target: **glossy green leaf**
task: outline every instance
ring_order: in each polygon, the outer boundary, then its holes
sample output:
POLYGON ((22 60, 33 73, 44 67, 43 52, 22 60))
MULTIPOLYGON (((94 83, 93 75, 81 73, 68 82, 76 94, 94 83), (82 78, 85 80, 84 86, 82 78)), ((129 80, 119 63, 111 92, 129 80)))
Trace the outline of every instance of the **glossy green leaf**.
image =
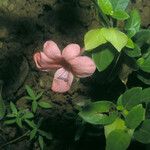
POLYGON ((118 114, 116 114, 118 113, 112 110, 116 107, 115 106, 112 102, 106 101, 97 101, 99 102, 94 102, 89 105, 86 106, 79 114, 80 117, 84 119, 84 121, 85 121, 92 124, 110 124, 116 119, 118 114))
POLYGON ((141 22, 141 18, 139 12, 136 10, 132 10, 130 14, 130 17, 127 21, 125 25, 125 29, 127 32, 129 37, 132 37, 139 31, 141 22))
POLYGON ((126 46, 127 47, 132 49, 136 46, 135 45, 131 38, 128 38, 128 40, 126 46))
POLYGON ((22 119, 20 118, 16 118, 16 122, 19 127, 22 128, 23 128, 22 119))
POLYGON ((115 10, 111 16, 116 19, 119 20, 125 20, 129 18, 128 12, 127 14, 126 11, 122 10, 116 10, 116 12, 115 10))
POLYGON ((134 133, 134 138, 138 141, 142 143, 146 144, 150 143, 150 119, 146 119, 148 120, 144 120, 144 121, 141 126, 141 127, 137 129, 134 133))
POLYGON ((12 102, 10 102, 10 107, 13 114, 17 114, 18 112, 16 107, 14 103, 12 102))
POLYGON ((125 10, 128 5, 128 4, 130 0, 110 0, 110 1, 112 5, 114 10, 125 10))
POLYGON ((37 128, 37 127, 33 120, 31 121, 27 119, 25 119, 25 122, 32 128, 37 128))
POLYGON ((140 87, 135 87, 133 88, 132 88, 128 90, 123 94, 122 99, 122 103, 125 108, 129 110, 133 108, 132 107, 136 106, 136 105, 140 104, 141 100, 142 92, 142 88, 140 87))
POLYGON ((113 131, 117 129, 125 130, 126 129, 125 122, 125 121, 119 118, 118 118, 111 124, 107 125, 104 127, 105 131, 105 137, 107 138, 108 135, 113 131))
POLYGON ((98 0, 98 4, 103 13, 109 15, 111 14, 113 10, 112 5, 109 0, 98 0))
POLYGON ((115 130, 110 133, 106 139, 106 150, 126 150, 128 147, 130 143, 131 139, 131 137, 128 132, 124 131, 125 130, 121 130, 117 129, 119 130, 115 130))
POLYGON ((145 118, 145 110, 142 105, 143 104, 139 104, 139 105, 133 107, 129 112, 125 119, 125 123, 128 128, 133 129, 137 128, 140 124, 145 118))
POLYGON ((98 51, 97 51, 93 53, 92 54, 92 58, 94 61, 97 67, 98 71, 102 71, 106 69, 112 62, 115 56, 115 55, 110 49, 106 48, 103 49, 98 51))
POLYGON ((124 47, 125 47, 128 41, 128 37, 122 32, 114 28, 107 28, 109 29, 105 28, 102 28, 101 30, 103 35, 107 41, 111 43, 118 51, 119 53, 123 48, 124 47))
POLYGON ((147 88, 143 90, 142 93, 141 102, 150 103, 150 88, 147 88))
POLYGON ((85 35, 84 40, 85 50, 92 50, 100 45, 101 45, 107 42, 103 36, 101 32, 101 29, 95 29, 88 31, 85 35))
POLYGON ((26 112, 23 117, 25 118, 23 119, 30 119, 34 117, 34 114, 31 112, 26 112))
POLYGON ((39 103, 38 101, 38 105, 43 108, 48 109, 48 108, 52 108, 52 105, 49 103, 44 101, 40 101, 39 103))

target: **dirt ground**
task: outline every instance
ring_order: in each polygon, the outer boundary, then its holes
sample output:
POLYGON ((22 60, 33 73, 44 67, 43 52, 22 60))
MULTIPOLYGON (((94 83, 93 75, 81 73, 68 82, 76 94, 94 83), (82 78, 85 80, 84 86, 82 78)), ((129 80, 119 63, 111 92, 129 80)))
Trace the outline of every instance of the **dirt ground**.
MULTIPOLYGON (((96 87, 92 89, 95 80, 94 76, 80 81, 81 82, 74 81, 72 88, 67 94, 57 94, 52 92, 50 88, 53 76, 53 73, 45 73, 37 70, 33 61, 33 54, 38 50, 42 50, 42 46, 45 41, 50 39, 56 42, 62 50, 68 43, 77 43, 83 46, 83 38, 85 33, 90 29, 98 27, 100 24, 99 20, 93 5, 90 0, 0 0, 0 80, 4 80, 3 96, 7 102, 11 100, 15 101, 19 107, 25 107, 26 103, 25 98, 24 100, 25 92, 24 85, 27 84, 40 91, 45 91, 44 95, 45 99, 50 100, 55 105, 55 109, 48 111, 43 111, 42 113, 45 119, 49 120, 49 129, 52 130, 56 140, 51 143, 48 149, 55 150, 78 150, 82 149, 91 150, 93 145, 95 145, 95 150, 103 148, 104 142, 105 141, 99 142, 98 138, 100 139, 102 135, 95 134, 102 129, 94 129, 95 135, 92 136, 91 127, 87 125, 87 131, 80 142, 76 143, 72 140, 77 127, 75 118, 77 117, 77 113, 74 107, 74 102, 85 101, 90 98, 112 98, 118 96, 125 88, 119 79, 115 80, 111 87, 108 88, 103 85, 99 87, 105 91, 101 94, 95 94, 100 89, 96 87), (116 87, 120 86, 120 91, 116 92, 116 87), (96 145, 93 143, 100 143, 96 145)), ((142 26, 147 29, 150 25, 150 0, 133 0, 131 6, 139 9, 142 19, 142 26)), ((11 149, 18 150, 25 150, 29 149, 30 143, 25 140, 9 148, 11 149)), ((7 128, 8 136, 11 139, 16 136, 16 130, 14 127, 11 136, 9 132, 13 128, 7 128)))

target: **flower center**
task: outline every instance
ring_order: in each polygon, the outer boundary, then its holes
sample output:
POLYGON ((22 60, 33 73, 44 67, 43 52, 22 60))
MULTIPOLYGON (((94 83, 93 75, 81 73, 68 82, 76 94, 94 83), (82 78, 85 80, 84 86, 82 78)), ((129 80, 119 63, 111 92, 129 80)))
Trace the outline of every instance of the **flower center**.
POLYGON ((72 69, 70 64, 64 59, 62 59, 61 62, 61 64, 66 70, 71 71, 72 69))

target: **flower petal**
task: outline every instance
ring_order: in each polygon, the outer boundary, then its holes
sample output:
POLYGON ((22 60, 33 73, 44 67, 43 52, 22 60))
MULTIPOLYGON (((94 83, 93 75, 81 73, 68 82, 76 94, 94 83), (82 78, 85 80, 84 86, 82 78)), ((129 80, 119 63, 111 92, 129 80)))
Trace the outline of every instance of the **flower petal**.
POLYGON ((70 72, 69 72, 63 68, 61 68, 57 70, 54 76, 53 82, 52 85, 52 90, 55 92, 63 93, 68 91, 70 88, 73 81, 73 74, 70 72))
POLYGON ((62 55, 63 57, 66 61, 69 60, 73 59, 80 55, 81 51, 81 49, 79 45, 77 44, 70 44, 66 46, 62 52, 62 55))
POLYGON ((38 52, 36 53, 35 53, 33 57, 34 57, 34 60, 36 64, 37 68, 43 71, 47 71, 60 68, 62 66, 60 65, 56 62, 53 60, 49 58, 42 52, 38 52))
POLYGON ((56 43, 52 41, 48 41, 44 43, 44 47, 43 51, 47 56, 48 57, 51 59, 58 60, 61 58, 61 52, 56 43))
POLYGON ((86 56, 80 56, 70 61, 69 62, 72 68, 73 73, 78 77, 83 78, 81 77, 86 77, 90 76, 95 72, 96 68, 96 67, 94 63, 91 58, 90 58, 86 56))

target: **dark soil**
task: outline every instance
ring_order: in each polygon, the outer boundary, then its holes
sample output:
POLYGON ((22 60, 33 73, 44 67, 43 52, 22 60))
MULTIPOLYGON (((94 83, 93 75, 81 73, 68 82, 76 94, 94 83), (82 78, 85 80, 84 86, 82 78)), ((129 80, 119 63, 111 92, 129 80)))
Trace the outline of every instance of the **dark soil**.
MULTIPOLYGON (((83 38, 85 33, 90 29, 100 26, 99 20, 93 5, 90 0, 1 0, 0 3, 0 80, 4 81, 3 96, 7 104, 10 100, 16 102, 17 106, 22 107, 26 107, 26 101, 23 97, 26 95, 24 86, 27 84, 33 87, 33 89, 40 91, 44 91, 44 98, 53 103, 54 107, 53 109, 46 111, 40 111, 45 120, 46 124, 43 124, 43 128, 52 132, 54 138, 51 142, 47 142, 47 150, 93 150, 104 149, 105 141, 102 128, 94 127, 88 124, 86 125, 80 140, 76 142, 74 140, 75 134, 79 127, 79 125, 77 121, 78 113, 74 106, 77 102, 82 101, 86 103, 88 99, 98 100, 103 99, 114 101, 126 88, 117 76, 111 82, 105 81, 104 77, 108 76, 109 72, 102 74, 96 73, 92 77, 79 81, 81 82, 74 81, 72 88, 68 93, 62 94, 57 94, 51 91, 50 88, 53 77, 53 72, 47 73, 41 72, 37 70, 33 61, 33 55, 37 50, 41 50, 44 42, 50 39, 56 42, 62 50, 68 43, 77 43, 83 46, 83 38)), ((132 7, 137 7, 141 12, 143 27, 148 28, 150 24, 150 0, 135 0, 131 6, 132 7)), ((0 145, 13 139, 19 136, 23 131, 18 130, 16 127, 4 127, 1 133, 1 124, 0 126, 0 145)), ((32 145, 26 138, 22 141, 11 145, 5 149, 22 150, 38 149, 36 145, 32 145)), ((129 149, 144 149, 142 144, 133 143, 129 149)), ((131 82, 130 86, 132 86, 131 82)))

